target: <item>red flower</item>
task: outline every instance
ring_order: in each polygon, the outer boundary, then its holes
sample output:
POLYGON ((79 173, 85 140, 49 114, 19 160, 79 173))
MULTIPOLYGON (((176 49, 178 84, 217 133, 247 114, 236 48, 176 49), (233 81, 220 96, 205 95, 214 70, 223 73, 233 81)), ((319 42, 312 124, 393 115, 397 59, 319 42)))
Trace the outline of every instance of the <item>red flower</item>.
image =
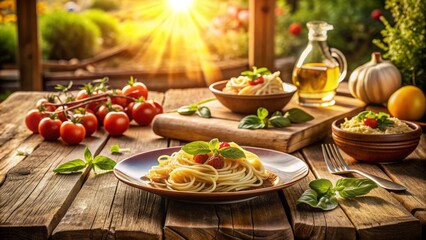
POLYGON ((379 21, 381 16, 382 16, 382 13, 380 9, 374 9, 371 13, 371 18, 376 21, 379 21))

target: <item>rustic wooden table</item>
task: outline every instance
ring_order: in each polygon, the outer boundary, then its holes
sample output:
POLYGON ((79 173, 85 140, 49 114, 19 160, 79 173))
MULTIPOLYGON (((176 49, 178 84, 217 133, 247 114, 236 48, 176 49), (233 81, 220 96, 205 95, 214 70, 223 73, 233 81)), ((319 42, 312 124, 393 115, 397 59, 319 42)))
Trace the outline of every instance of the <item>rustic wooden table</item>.
MULTIPOLYGON (((94 175, 88 168, 82 174, 66 175, 56 175, 52 171, 58 164, 83 156, 83 150, 86 145, 96 154, 107 155, 118 162, 134 153, 181 144, 180 141, 160 137, 154 134, 151 128, 132 125, 122 138, 111 138, 102 129, 78 146, 67 146, 58 142, 46 142, 38 135, 31 134, 24 125, 25 114, 44 93, 36 92, 16 92, 0 105, 0 239, 204 239, 421 239, 425 239, 426 211, 426 137, 424 133, 420 145, 407 159, 400 163, 384 165, 373 165, 358 162, 344 155, 351 166, 392 180, 408 187, 408 191, 400 193, 389 192, 381 188, 375 189, 366 196, 350 200, 339 200, 339 207, 331 211, 317 211, 304 207, 296 208, 295 203, 297 199, 308 186, 309 181, 318 178, 328 178, 335 182, 341 176, 331 175, 326 168, 320 148, 320 142, 312 144, 292 154, 307 162, 311 170, 309 175, 294 185, 281 191, 261 196, 242 203, 219 205, 200 205, 173 201, 126 185, 118 181, 113 174, 94 175), (109 150, 113 144, 131 148, 131 153, 112 155, 109 150), (28 156, 18 155, 18 150, 29 152, 28 156)), ((171 109, 210 96, 207 89, 171 90, 165 93, 151 93, 151 97, 163 101, 165 109, 171 109)))

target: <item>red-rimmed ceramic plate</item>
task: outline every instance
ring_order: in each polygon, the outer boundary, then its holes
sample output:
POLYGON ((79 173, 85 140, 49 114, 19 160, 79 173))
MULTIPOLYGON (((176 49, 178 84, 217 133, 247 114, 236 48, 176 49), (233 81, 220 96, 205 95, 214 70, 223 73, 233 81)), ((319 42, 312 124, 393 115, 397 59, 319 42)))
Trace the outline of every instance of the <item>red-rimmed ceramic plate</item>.
POLYGON ((262 188, 232 192, 215 192, 209 193, 201 192, 184 192, 165 189, 152 186, 145 176, 153 165, 158 165, 157 158, 162 155, 169 155, 181 149, 181 147, 174 147, 145 152, 132 156, 118 163, 113 170, 114 175, 121 181, 131 186, 168 198, 177 200, 204 203, 209 203, 216 204, 237 202, 251 199, 260 195, 279 190, 288 187, 304 177, 308 174, 309 169, 305 162, 289 154, 267 149, 252 147, 245 147, 243 148, 258 155, 267 170, 274 173, 278 178, 271 186, 262 188))

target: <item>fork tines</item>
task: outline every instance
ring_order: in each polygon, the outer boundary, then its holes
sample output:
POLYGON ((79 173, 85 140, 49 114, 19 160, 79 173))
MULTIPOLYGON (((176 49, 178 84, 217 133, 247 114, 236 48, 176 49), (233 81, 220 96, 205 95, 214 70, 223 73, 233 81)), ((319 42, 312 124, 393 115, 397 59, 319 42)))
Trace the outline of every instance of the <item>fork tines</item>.
POLYGON ((328 169, 331 173, 348 170, 349 166, 347 165, 339 151, 339 150, 335 144, 322 144, 322 150, 325 161, 328 169))

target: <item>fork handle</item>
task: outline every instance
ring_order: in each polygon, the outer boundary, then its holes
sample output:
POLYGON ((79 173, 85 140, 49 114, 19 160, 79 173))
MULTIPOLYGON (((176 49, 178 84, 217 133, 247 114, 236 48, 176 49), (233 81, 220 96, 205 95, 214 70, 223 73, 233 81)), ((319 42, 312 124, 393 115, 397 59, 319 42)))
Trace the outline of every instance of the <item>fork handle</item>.
POLYGON ((383 178, 373 175, 361 171, 355 170, 351 170, 351 171, 359 174, 365 177, 370 179, 383 188, 390 190, 398 191, 402 191, 406 190, 406 187, 397 183, 393 182, 383 178))

